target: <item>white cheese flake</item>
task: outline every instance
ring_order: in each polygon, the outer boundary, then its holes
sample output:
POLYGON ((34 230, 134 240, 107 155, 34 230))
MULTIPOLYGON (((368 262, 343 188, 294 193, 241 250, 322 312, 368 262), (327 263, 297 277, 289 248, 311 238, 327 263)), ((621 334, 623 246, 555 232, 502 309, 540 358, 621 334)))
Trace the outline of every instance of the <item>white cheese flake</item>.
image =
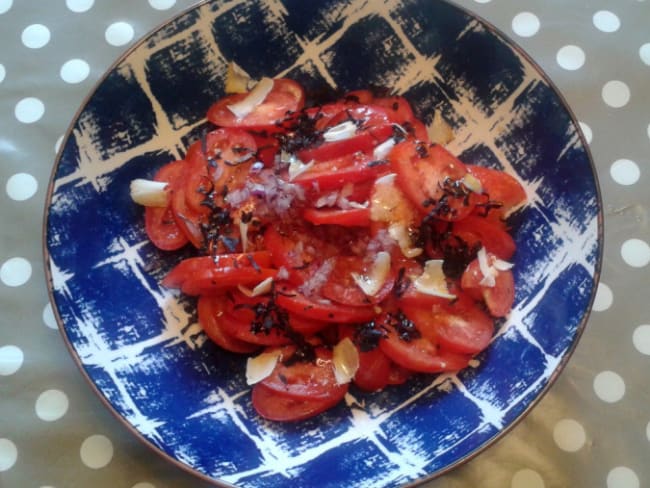
POLYGON ((354 136, 358 127, 351 121, 346 121, 342 123, 332 127, 323 133, 323 137, 326 142, 332 142, 344 140, 348 139, 354 136))
POLYGON ((391 224, 388 228, 388 233, 398 244, 403 255, 409 259, 414 258, 422 254, 423 250, 422 248, 415 248, 411 246, 411 240, 406 226, 401 222, 391 224))
POLYGON ((464 186, 473 192, 479 194, 483 193, 483 189, 482 184, 475 176, 470 173, 466 173, 462 178, 462 182, 464 186))
POLYGON ((225 85, 225 92, 228 94, 239 93, 243 93, 247 92, 252 81, 250 76, 239 66, 234 62, 231 61, 228 65, 226 74, 225 85))
POLYGON ((265 77, 260 80, 245 98, 233 104, 227 105, 227 107, 239 120, 245 117, 249 114, 259 105, 264 101, 271 90, 273 89, 274 81, 270 78, 265 77))
POLYGON ((166 190, 168 183, 166 182, 161 182, 138 178, 131 181, 130 186, 130 196, 134 202, 144 206, 155 207, 166 207, 169 202, 169 196, 166 190))
POLYGON ((382 251, 377 253, 373 262, 372 267, 368 275, 362 275, 358 273, 351 273, 352 278, 362 291, 368 296, 373 296, 377 294, 384 284, 390 271, 391 258, 389 252, 382 251))
POLYGON ((456 298, 456 295, 450 293, 447 284, 444 273, 442 268, 443 262, 442 260, 431 260, 426 261, 423 273, 413 281, 414 287, 420 292, 429 295, 450 299, 456 298))
POLYGON ((395 140, 392 138, 390 138, 375 147, 373 151, 373 157, 377 160, 382 160, 386 158, 392 149, 395 145, 395 140))
POLYGON ((303 163, 301 160, 294 156, 292 156, 289 162, 288 173, 289 181, 293 181, 296 177, 305 172, 309 170, 314 165, 314 161, 310 161, 309 163, 303 163))
POLYGON ((274 350, 259 354, 258 356, 248 358, 246 366, 246 380, 248 385, 252 385, 261 381, 270 376, 281 357, 281 350, 274 350))
POLYGON ((481 286, 490 287, 494 287, 496 284, 496 278, 499 272, 510 270, 514 265, 506 261, 499 259, 494 256, 488 256, 486 249, 483 247, 478 251, 477 258, 480 270, 483 277, 479 283, 481 286))
POLYGON ((359 366, 359 356, 357 348, 354 345, 350 338, 346 337, 339 342, 333 349, 333 363, 336 380, 338 384, 345 384, 351 381, 358 370, 359 366))

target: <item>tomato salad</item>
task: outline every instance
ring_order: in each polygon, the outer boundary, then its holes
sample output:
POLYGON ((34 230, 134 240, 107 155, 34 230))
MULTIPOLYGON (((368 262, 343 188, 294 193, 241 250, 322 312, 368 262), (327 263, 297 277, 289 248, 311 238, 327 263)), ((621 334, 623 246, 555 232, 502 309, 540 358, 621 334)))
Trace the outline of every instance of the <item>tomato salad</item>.
POLYGON ((526 203, 526 192, 515 178, 501 171, 463 163, 435 140, 404 97, 357 90, 329 103, 307 107, 303 88, 294 80, 264 78, 251 89, 227 95, 209 108, 206 119, 214 126, 188 148, 185 158, 163 166, 152 181, 136 180, 132 185, 132 198, 145 206, 145 224, 148 237, 158 248, 169 251, 192 245, 197 255, 180 261, 165 277, 161 284, 198 298, 198 320, 209 338, 226 351, 248 355, 246 377, 252 388, 252 404, 260 416, 277 421, 295 421, 314 416, 340 403, 352 383, 364 391, 375 391, 407 381, 412 374, 463 370, 491 341, 496 321, 510 313, 515 291, 510 261, 516 249, 505 219, 526 203))

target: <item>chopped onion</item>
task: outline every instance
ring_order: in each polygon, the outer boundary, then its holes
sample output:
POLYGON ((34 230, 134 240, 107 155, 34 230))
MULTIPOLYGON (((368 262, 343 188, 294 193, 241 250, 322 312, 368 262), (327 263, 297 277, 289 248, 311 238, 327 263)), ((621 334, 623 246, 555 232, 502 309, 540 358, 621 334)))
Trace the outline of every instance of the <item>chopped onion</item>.
POLYGON ((331 142, 345 140, 350 138, 354 136, 358 127, 353 122, 349 120, 342 123, 332 127, 323 133, 323 137, 326 142, 331 142))
POLYGON ((448 289, 447 284, 442 267, 443 261, 441 260, 430 260, 425 263, 425 267, 423 273, 413 281, 414 287, 420 292, 428 295, 437 296, 444 298, 453 299, 457 297, 450 293, 448 289))
POLYGON ((231 61, 227 68, 225 83, 225 91, 227 94, 238 93, 244 93, 248 91, 251 80, 250 76, 240 67, 235 63, 231 61))
POLYGON ((169 202, 169 196, 166 190, 168 183, 142 179, 133 179, 130 184, 130 196, 134 202, 144 206, 157 207, 166 207, 169 202))
POLYGON ((390 271, 391 258, 389 252, 382 251, 377 253, 368 276, 355 273, 351 273, 353 279, 359 288, 368 296, 373 296, 377 294, 384 284, 390 271))
POLYGON ((388 228, 388 233, 398 244, 403 255, 408 258, 414 258, 418 256, 423 252, 423 248, 415 248, 411 247, 411 241, 406 226, 402 223, 398 222, 390 225, 388 228))
POLYGON ((252 385, 261 381, 270 376, 281 357, 281 350, 272 350, 274 351, 265 352, 255 357, 248 358, 246 366, 246 380, 248 385, 252 385))
POLYGON ((359 354, 357 349, 350 338, 346 337, 337 344, 333 350, 333 361, 335 377, 338 384, 342 384, 349 383, 354 377, 359 367, 359 354))
POLYGON ((385 159, 395 145, 395 140, 392 138, 390 138, 375 147, 373 151, 373 157, 378 160, 385 159))
POLYGON ((265 77, 260 80, 245 98, 233 104, 227 105, 227 107, 237 118, 241 119, 249 114, 259 105, 264 101, 270 91, 272 90, 274 83, 272 79, 265 77))
POLYGON ((475 176, 470 173, 466 173, 462 178, 462 182, 464 186, 473 192, 478 194, 483 193, 483 189, 482 184, 475 176))

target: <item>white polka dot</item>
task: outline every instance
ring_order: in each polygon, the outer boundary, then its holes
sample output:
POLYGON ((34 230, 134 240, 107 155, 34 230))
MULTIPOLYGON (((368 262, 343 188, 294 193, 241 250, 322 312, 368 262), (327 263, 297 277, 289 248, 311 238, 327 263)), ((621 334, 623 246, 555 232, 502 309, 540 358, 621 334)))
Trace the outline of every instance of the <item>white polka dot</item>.
POLYGON ((605 84, 602 89, 601 96, 606 104, 614 108, 619 108, 624 106, 629 102, 630 96, 630 91, 628 86, 624 82, 617 80, 612 80, 605 84))
POLYGON ((174 6, 176 2, 176 0, 149 0, 149 3, 151 7, 157 10, 166 10, 174 6))
POLYGON ((620 26, 620 21, 617 15, 610 11, 604 10, 596 12, 593 16, 593 23, 596 28, 603 32, 609 33, 614 32, 618 30, 620 26))
POLYGON ((4 66, 5 65, 0 64, 0 84, 3 80, 4 81, 6 74, 6 70, 4 66))
POLYGON ((650 43, 645 43, 640 47, 639 51, 639 55, 643 63, 649 66, 650 66, 650 43))
POLYGON ((640 179, 640 170, 638 165, 633 161, 626 159, 619 159, 612 164, 610 168, 610 174, 612 178, 616 183, 627 186, 635 184, 640 179))
POLYGON ((566 45, 557 52, 556 59, 559 66, 566 70, 574 71, 580 68, 584 65, 585 59, 585 53, 580 47, 573 45, 566 45))
POLYGON ((34 97, 28 97, 21 100, 16 104, 14 112, 16 117, 20 122, 28 124, 38 121, 43 115, 45 111, 45 107, 42 101, 34 97))
POLYGON ((531 469, 523 469, 516 472, 513 476, 511 483, 511 488, 544 488, 545 484, 543 478, 539 474, 539 473, 531 469))
POLYGON ((0 438, 0 472, 6 471, 10 469, 16 462, 18 457, 18 451, 14 443, 8 439, 4 438, 0 438))
POLYGON ((146 482, 139 482, 132 486, 132 488, 157 488, 152 483, 146 482))
POLYGON ((645 355, 650 355, 650 325, 644 324, 645 325, 640 325, 634 330, 632 339, 635 347, 639 352, 645 355))
POLYGON ((645 241, 635 238, 624 241, 621 247, 621 255, 624 261, 630 266, 638 268, 644 267, 650 263, 650 246, 645 241))
POLYGON ((5 13, 12 7, 13 1, 14 0, 0 0, 0 14, 4 14, 5 13))
POLYGON ((110 25, 105 32, 105 38, 108 43, 114 46, 121 46, 129 43, 134 38, 134 30, 132 26, 125 22, 117 22, 110 25))
POLYGON ((63 141, 64 136, 63 135, 59 137, 55 143, 54 150, 56 155, 59 151, 61 147, 61 145, 63 141))
POLYGON ((522 37, 530 37, 536 34, 540 27, 540 22, 537 16, 530 12, 520 12, 512 19, 512 30, 518 35, 522 37))
POLYGON ((13 345, 8 345, 0 347, 0 376, 8 376, 17 372, 23 364, 24 359, 24 355, 21 349, 13 345))
POLYGON ((48 28, 41 24, 32 24, 25 28, 22 33, 21 38, 23 45, 29 48, 36 49, 41 48, 48 44, 50 37, 50 32, 48 28))
POLYGON ((601 282, 598 283, 596 294, 593 305, 593 310, 598 312, 606 310, 610 308, 613 302, 613 294, 611 288, 607 285, 601 282))
POLYGON ((42 318, 43 322, 48 328, 56 330, 58 327, 54 314, 53 309, 51 303, 48 302, 44 308, 42 314, 42 318))
POLYGON ((584 445, 586 441, 586 435, 583 426, 578 422, 572 419, 562 419, 556 423, 553 432, 553 438, 557 446, 564 451, 571 452, 575 452, 581 449, 584 445))
POLYGON ((650 422, 648 422, 648 424, 646 426, 646 436, 648 441, 650 441, 650 422))
POLYGON ((38 182, 32 175, 25 173, 18 173, 13 175, 7 180, 6 189, 8 195, 12 200, 19 201, 23 201, 32 197, 36 192, 38 188, 38 182))
POLYGON ((76 13, 80 13, 88 11, 94 5, 94 0, 66 0, 66 5, 69 10, 76 13))
POLYGON ((68 409, 69 405, 68 397, 63 391, 52 389, 41 393, 36 401, 35 408, 36 415, 42 420, 48 422, 57 420, 64 416, 68 409))
POLYGON ((71 59, 63 64, 60 71, 60 76, 66 83, 75 84, 82 82, 88 77, 90 70, 88 63, 86 61, 79 59, 71 59))
POLYGON ((588 144, 592 144, 591 143, 593 139, 593 134, 592 130, 589 125, 583 122, 579 122, 580 128, 588 144))
POLYGON ((473 0, 477 3, 482 3, 480 4, 488 3, 492 0, 473 0))
POLYGON ((95 469, 102 468, 109 464, 113 456, 114 451, 112 442, 106 437, 102 435, 92 435, 83 441, 80 450, 80 456, 83 463, 90 468, 95 469))
POLYGON ((650 124, 648 124, 648 126, 646 130, 648 138, 650 138, 650 124))
POLYGON ((21 286, 28 281, 32 273, 32 267, 29 261, 21 257, 13 257, 4 262, 0 268, 0 279, 5 285, 13 287, 21 286))
POLYGON ((615 403, 622 399, 625 393, 625 383, 621 376, 614 372, 610 371, 604 371, 595 376, 593 387, 596 394, 602 401, 609 403, 615 403))
POLYGON ((611 469, 607 476, 607 488, 640 488, 640 480, 633 470, 625 466, 619 466, 611 469))

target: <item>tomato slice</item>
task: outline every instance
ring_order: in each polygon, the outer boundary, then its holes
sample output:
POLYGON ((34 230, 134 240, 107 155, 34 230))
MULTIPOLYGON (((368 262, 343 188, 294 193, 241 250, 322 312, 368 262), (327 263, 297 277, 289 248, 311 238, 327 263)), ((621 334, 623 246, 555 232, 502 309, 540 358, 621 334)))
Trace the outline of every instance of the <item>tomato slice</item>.
MULTIPOLYGON (((484 277, 477 258, 468 265, 462 276, 461 281, 461 286, 464 291, 468 292, 477 299, 482 299, 485 303, 491 315, 495 317, 505 317, 510 311, 514 302, 515 294, 513 273, 509 270, 497 270, 496 273, 494 286, 486 286, 480 284, 484 277)), ((495 259, 494 255, 488 254, 488 263, 490 263, 495 259)))
MULTIPOLYGON (((170 203, 165 207, 145 207, 145 230, 149 239, 154 245, 160 249, 169 251, 179 249, 188 243, 188 239, 186 235, 178 225, 173 215, 170 197, 170 203)), ((184 171, 185 161, 179 160, 168 163, 158 170, 154 178, 155 181, 164 182, 168 182, 168 191, 170 195, 174 193, 174 189, 178 186, 184 171)))
POLYGON ((336 380, 331 350, 324 347, 314 347, 315 358, 310 361, 291 361, 297 350, 296 346, 291 345, 281 348, 281 358, 270 375, 261 381, 264 386, 277 393, 286 396, 303 399, 323 399, 335 397, 340 399, 348 389, 348 384, 338 384, 336 380))
POLYGON ((287 286, 281 286, 276 299, 277 304, 290 312, 302 317, 332 323, 361 323, 369 321, 375 316, 375 312, 371 306, 361 307, 350 306, 334 303, 327 299, 309 298, 294 289, 287 286))
POLYGON ((346 227, 350 227, 359 226, 366 227, 370 225, 370 208, 334 209, 324 209, 306 208, 303 213, 303 218, 308 221, 316 225, 338 225, 346 227))
POLYGON ((384 164, 380 161, 375 161, 372 156, 364 153, 354 153, 335 158, 325 161, 315 163, 314 166, 294 178, 293 183, 298 184, 307 189, 311 189, 316 186, 321 192, 343 188, 344 184, 365 182, 376 178, 391 171, 389 165, 384 164))
POLYGON ((352 273, 356 273, 360 275, 367 275, 370 270, 371 262, 362 260, 362 258, 355 256, 340 256, 335 258, 335 265, 326 282, 321 289, 321 294, 326 298, 340 304, 357 307, 380 303, 390 294, 393 288, 395 280, 395 274, 390 271, 388 276, 377 293, 372 296, 367 296, 355 282, 352 273))
POLYGON ((357 134, 349 138, 338 141, 325 142, 318 146, 300 150, 297 155, 301 160, 306 162, 313 161, 326 161, 359 152, 370 152, 379 144, 387 140, 393 134, 393 127, 389 124, 385 124, 362 130, 357 134))
POLYGON ((244 266, 240 267, 230 267, 202 269, 194 273, 192 277, 183 282, 181 286, 181 291, 188 295, 206 295, 225 292, 223 291, 240 285, 247 286, 256 285, 268 278, 274 278, 277 274, 278 270, 269 268, 256 268, 252 266, 244 266))
POLYGON ((464 219, 453 224, 452 234, 460 238, 471 247, 478 245, 485 247, 487 251, 492 253, 501 259, 506 260, 510 259, 514 254, 516 250, 516 244, 513 238, 507 231, 501 222, 481 217, 470 215, 464 219))
POLYGON ((329 409, 341 401, 344 395, 339 398, 335 397, 320 399, 306 399, 282 395, 266 387, 263 384, 259 383, 252 388, 252 402, 253 406, 259 415, 269 420, 283 422, 292 422, 304 420, 315 416, 329 409))
MULTIPOLYGON (((352 381, 361 389, 367 391, 377 391, 382 389, 388 385, 393 365, 392 361, 385 355, 379 347, 365 351, 362 351, 359 346, 355 344, 357 348, 359 356, 359 367, 352 381)), ((339 328, 339 335, 341 339, 347 337, 354 341, 355 328, 350 326, 343 326, 339 328)))
POLYGON ((481 182, 483 193, 487 194, 491 202, 497 202, 501 204, 501 207, 491 210, 490 213, 495 212, 499 217, 504 218, 514 210, 522 206, 527 200, 527 196, 525 190, 516 178, 507 173, 491 168, 474 165, 466 165, 468 172, 474 176, 481 182))
POLYGON ((484 312, 469 298, 461 297, 457 301, 433 314, 432 318, 436 323, 437 338, 442 348, 455 353, 475 355, 485 349, 491 341, 494 331, 494 324, 492 319, 484 312))
POLYGON ((471 213, 478 196, 459 183, 467 172, 464 164, 440 145, 436 144, 426 144, 422 142, 409 139, 395 146, 389 155, 391 165, 396 174, 397 183, 419 211, 423 214, 434 212, 434 216, 440 220, 451 221, 461 220, 471 213))
POLYGON ((221 99, 211 106, 207 113, 207 119, 219 127, 236 127, 252 129, 262 129, 277 130, 276 124, 281 123, 290 113, 299 111, 303 108, 305 97, 303 88, 293 80, 281 78, 274 80, 274 84, 272 89, 261 103, 257 106, 246 116, 239 118, 227 107, 242 100, 249 94, 245 93, 229 95, 221 99))
POLYGON ((414 113, 410 104, 404 97, 398 96, 392 96, 388 97, 379 97, 374 99, 372 103, 385 109, 391 121, 401 125, 408 123, 412 123, 415 119, 414 113))
POLYGON ((269 251, 259 251, 248 253, 224 254, 213 256, 202 256, 189 258, 182 261, 175 266, 165 277, 162 281, 163 286, 171 288, 180 288, 184 282, 193 278, 197 272, 207 269, 214 269, 257 266, 267 268, 271 266, 271 259, 269 251))
MULTIPOLYGON (((268 331, 262 331, 256 332, 252 330, 251 322, 248 318, 248 314, 236 314, 224 313, 222 319, 222 323, 223 330, 231 336, 248 343, 266 346, 278 346, 290 343, 290 339, 281 331, 276 328, 272 328, 268 331)), ((241 313, 241 310, 236 311, 241 313)))
POLYGON ((215 297, 201 296, 198 300, 197 311, 198 309, 198 320, 207 336, 216 344, 226 350, 237 353, 247 354, 256 351, 259 347, 258 345, 249 343, 238 339, 227 333, 224 328, 224 317, 222 306, 221 297, 215 297))

